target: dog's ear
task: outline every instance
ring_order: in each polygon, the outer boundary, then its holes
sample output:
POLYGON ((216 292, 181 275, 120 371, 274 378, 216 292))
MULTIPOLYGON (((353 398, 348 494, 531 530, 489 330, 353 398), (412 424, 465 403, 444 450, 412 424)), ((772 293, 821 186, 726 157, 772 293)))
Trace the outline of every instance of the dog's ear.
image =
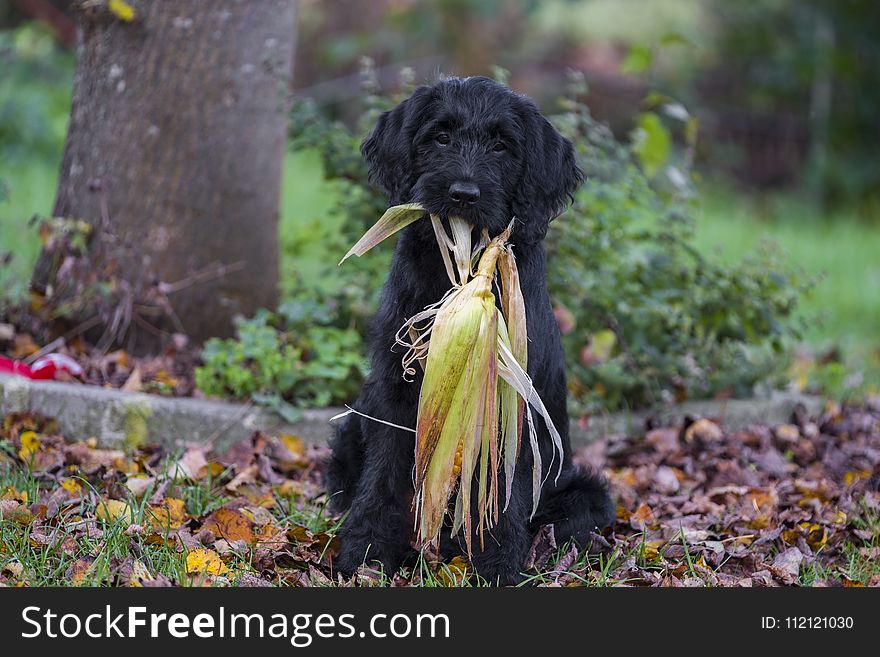
POLYGON ((523 151, 523 171, 513 206, 514 215, 518 220, 514 228, 514 234, 519 234, 519 241, 532 244, 545 238, 550 221, 563 212, 569 203, 573 201, 574 192, 583 181, 584 175, 577 163, 575 150, 571 142, 560 134, 530 101, 525 101, 521 116, 524 124, 525 140, 523 151))
POLYGON ((368 166, 370 180, 385 192, 393 204, 410 201, 407 197, 414 182, 412 157, 413 139, 424 118, 423 114, 432 95, 432 86, 421 86, 413 94, 394 108, 381 114, 373 130, 361 145, 361 152, 368 166))

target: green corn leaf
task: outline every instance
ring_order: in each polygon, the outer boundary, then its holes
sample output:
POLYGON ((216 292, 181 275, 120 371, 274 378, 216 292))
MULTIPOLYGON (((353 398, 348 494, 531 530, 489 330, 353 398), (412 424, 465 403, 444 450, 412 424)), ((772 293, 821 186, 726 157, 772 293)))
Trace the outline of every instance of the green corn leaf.
POLYGON ((380 243, 403 228, 424 216, 425 210, 420 204, 410 203, 391 207, 384 214, 359 240, 340 261, 340 265, 352 255, 361 256, 380 243))

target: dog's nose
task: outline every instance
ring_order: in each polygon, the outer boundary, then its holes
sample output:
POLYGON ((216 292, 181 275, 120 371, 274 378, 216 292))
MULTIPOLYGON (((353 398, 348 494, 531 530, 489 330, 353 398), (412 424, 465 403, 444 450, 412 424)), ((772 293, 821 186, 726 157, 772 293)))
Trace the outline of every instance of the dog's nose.
POLYGON ((463 182, 454 182, 449 189, 449 197, 456 203, 463 205, 473 205, 480 199, 480 189, 476 184, 463 182))

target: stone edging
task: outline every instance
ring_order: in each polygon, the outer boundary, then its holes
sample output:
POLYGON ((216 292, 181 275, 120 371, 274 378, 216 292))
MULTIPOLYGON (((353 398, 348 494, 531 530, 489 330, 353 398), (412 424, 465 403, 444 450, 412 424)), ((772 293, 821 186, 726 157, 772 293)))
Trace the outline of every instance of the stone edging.
MULTIPOLYGON (((306 410, 299 422, 287 424, 272 412, 252 405, 185 398, 174 398, 82 385, 28 380, 20 377, 0 375, 0 413, 31 410, 58 419, 60 432, 72 439, 96 437, 102 446, 131 447, 150 442, 171 445, 212 441, 219 449, 247 438, 256 430, 288 432, 313 443, 326 442, 333 432, 329 419, 344 409, 333 408, 306 410)), ((821 409, 821 400, 816 397, 785 393, 776 393, 765 399, 714 401, 694 401, 650 411, 610 414, 592 417, 586 426, 574 421, 570 428, 573 445, 579 446, 603 436, 624 436, 642 431, 648 418, 667 426, 679 424, 685 416, 716 418, 728 429, 738 429, 753 423, 778 424, 788 422, 796 406, 801 403, 811 415, 817 415, 821 409)))

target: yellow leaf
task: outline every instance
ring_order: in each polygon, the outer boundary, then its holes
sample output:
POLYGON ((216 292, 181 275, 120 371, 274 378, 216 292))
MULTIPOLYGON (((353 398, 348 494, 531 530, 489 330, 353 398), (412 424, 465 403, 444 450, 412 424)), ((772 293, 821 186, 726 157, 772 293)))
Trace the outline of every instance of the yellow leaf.
POLYGON ((447 564, 442 564, 437 571, 437 578, 446 586, 463 586, 468 578, 468 562, 463 556, 456 556, 447 564))
POLYGON ((107 500, 102 500, 98 505, 96 512, 96 517, 100 520, 109 523, 117 521, 124 521, 130 524, 134 522, 134 518, 133 511, 129 505, 122 501, 109 499, 107 500))
POLYGON ((872 471, 863 469, 864 470, 848 471, 845 473, 843 478, 845 485, 849 487, 862 480, 870 478, 872 474, 872 471))
POLYGON ((276 491, 280 497, 297 497, 303 495, 305 492, 302 482, 291 480, 285 480, 276 487, 276 491))
POLYGON ((187 515, 184 500, 173 498, 166 498, 160 505, 150 505, 147 516, 155 529, 176 529, 182 526, 187 520, 187 515))
POLYGON ((815 550, 819 550, 823 548, 827 542, 828 537, 826 529, 819 524, 806 522, 801 522, 799 525, 809 546, 815 550))
POLYGON ((68 478, 61 481, 61 486, 68 492, 71 497, 76 496, 80 494, 82 490, 82 487, 79 481, 75 479, 68 478))
POLYGON ((228 573, 229 569, 221 560, 217 552, 212 549, 199 548, 188 553, 186 560, 187 573, 192 574, 201 574, 205 573, 213 575, 220 575, 228 573))
POLYGON ((667 542, 663 540, 655 540, 644 543, 642 547, 642 556, 645 562, 654 563, 662 562, 662 556, 659 551, 667 542))
POLYGON ((154 375, 153 381, 158 384, 172 388, 176 387, 178 384, 178 380, 174 376, 170 374, 165 369, 161 369, 154 375))
POLYGON ((790 529, 782 531, 781 535, 784 542, 789 545, 793 545, 796 544, 798 539, 801 535, 800 531, 797 529, 790 529))
POLYGON ((287 449, 294 455, 298 457, 303 457, 305 454, 305 448, 304 441, 300 437, 284 433, 280 433, 278 437, 287 449))
POLYGON ((610 330, 602 330, 592 335, 590 341, 590 346, 593 357, 597 362, 604 362, 610 359, 616 344, 616 334, 610 330))
POLYGON ((24 461, 29 460, 34 454, 40 450, 41 444, 36 432, 32 431, 25 431, 20 435, 21 448, 18 453, 20 458, 24 461))
POLYGON ((110 12, 120 20, 124 22, 132 22, 135 17, 135 11, 133 7, 123 0, 109 0, 108 5, 110 12))
POLYGON ((28 504, 29 498, 27 491, 19 491, 13 486, 8 486, 4 492, 0 499, 5 500, 14 500, 19 501, 23 504, 28 504))

